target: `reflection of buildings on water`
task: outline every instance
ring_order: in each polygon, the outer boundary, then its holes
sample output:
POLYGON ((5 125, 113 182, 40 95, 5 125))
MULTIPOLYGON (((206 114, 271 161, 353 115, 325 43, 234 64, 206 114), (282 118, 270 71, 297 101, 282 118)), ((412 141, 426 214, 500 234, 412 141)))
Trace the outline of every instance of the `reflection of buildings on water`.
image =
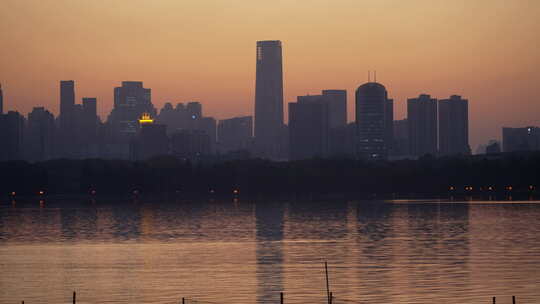
POLYGON ((358 283, 360 286, 357 296, 363 301, 369 302, 388 303, 393 302, 392 293, 391 291, 393 282, 392 275, 392 269, 394 261, 394 256, 392 239, 395 232, 392 226, 392 222, 393 210, 392 205, 381 202, 358 202, 356 212, 356 242, 358 247, 357 268, 358 283))
POLYGON ((446 294, 457 293, 463 290, 464 286, 468 286, 469 277, 468 262, 470 253, 469 234, 469 211, 470 205, 466 203, 446 204, 433 204, 407 204, 407 233, 410 237, 407 248, 409 259, 407 263, 409 287, 418 290, 428 290, 434 288, 440 289, 439 298, 446 294))
POLYGON ((283 280, 283 265, 284 261, 283 252, 284 224, 284 217, 285 207, 283 203, 260 202, 255 205, 256 227, 256 265, 257 287, 257 303, 270 303, 274 304, 279 302, 280 292, 284 291, 283 280))

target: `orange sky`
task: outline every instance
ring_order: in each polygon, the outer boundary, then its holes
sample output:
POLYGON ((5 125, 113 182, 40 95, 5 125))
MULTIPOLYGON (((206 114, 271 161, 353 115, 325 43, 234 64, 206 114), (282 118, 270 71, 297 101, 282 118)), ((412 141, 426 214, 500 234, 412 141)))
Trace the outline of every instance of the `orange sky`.
POLYGON ((378 81, 384 84, 395 101, 396 120, 406 116, 406 99, 426 92, 440 99, 457 93, 469 99, 471 148, 492 138, 500 138, 500 126, 540 125, 540 104, 537 91, 540 86, 540 1, 533 0, 272 0, 51 0, 2 0, 0 14, 0 81, 3 85, 5 108, 17 110, 25 114, 35 105, 44 105, 56 114, 58 110, 58 80, 76 80, 76 97, 97 97, 100 116, 105 119, 112 106, 113 88, 123 80, 141 80, 151 89, 153 102, 158 109, 167 101, 177 102, 195 100, 202 102, 205 114, 221 118, 252 114, 254 101, 255 45, 257 40, 278 39, 283 42, 285 102, 293 101, 297 95, 316 94, 322 89, 347 89, 349 93, 349 119, 353 119, 355 87, 366 81, 368 70, 378 70, 378 81))

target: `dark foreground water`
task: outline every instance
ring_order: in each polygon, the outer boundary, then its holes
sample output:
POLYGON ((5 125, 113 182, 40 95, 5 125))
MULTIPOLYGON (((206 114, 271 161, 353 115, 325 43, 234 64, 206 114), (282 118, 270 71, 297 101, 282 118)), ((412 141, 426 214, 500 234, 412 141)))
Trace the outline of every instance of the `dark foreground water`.
POLYGON ((284 291, 286 303, 322 303, 326 301, 323 261, 329 260, 330 287, 338 303, 491 303, 491 296, 497 296, 497 303, 511 303, 511 296, 516 295, 519 303, 540 303, 540 202, 351 202, 255 202, 246 201, 186 202, 157 199, 153 201, 114 204, 103 202, 47 202, 40 207, 39 202, 5 203, 0 207, 0 303, 69 303, 73 289, 78 291, 78 303, 178 303, 183 296, 196 303, 279 303, 279 292, 284 291))

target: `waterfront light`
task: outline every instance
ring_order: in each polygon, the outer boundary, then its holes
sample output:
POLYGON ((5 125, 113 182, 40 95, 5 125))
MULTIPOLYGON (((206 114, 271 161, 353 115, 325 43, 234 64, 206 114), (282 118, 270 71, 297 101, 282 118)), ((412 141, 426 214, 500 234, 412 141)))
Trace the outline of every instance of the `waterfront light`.
POLYGON ((452 191, 456 189, 452 186, 450 186, 449 189, 450 190, 452 191))
POLYGON ((40 195, 44 195, 44 192, 45 191, 41 190, 37 193, 40 195))
POLYGON ((90 192, 91 195, 95 195, 96 194, 96 190, 92 189, 90 192))
POLYGON ((10 193, 12 195, 10 196, 15 196, 16 195, 16 191, 15 193, 14 191, 10 193))
POLYGON ((530 191, 534 190, 535 187, 533 185, 529 185, 529 190, 532 190, 530 191))
POLYGON ((514 188, 512 186, 508 186, 507 185, 506 190, 510 191, 514 188))
POLYGON ((238 189, 234 189, 233 192, 235 194, 239 194, 239 190, 238 189))

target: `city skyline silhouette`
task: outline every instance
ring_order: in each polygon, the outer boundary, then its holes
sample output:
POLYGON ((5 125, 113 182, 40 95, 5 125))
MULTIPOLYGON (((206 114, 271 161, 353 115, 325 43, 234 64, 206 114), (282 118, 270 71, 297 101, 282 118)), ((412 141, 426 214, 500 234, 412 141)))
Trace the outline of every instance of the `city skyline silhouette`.
MULTIPOLYGON (((474 3, 440 3, 385 1, 378 3, 343 1, 330 5, 328 1, 316 1, 308 6, 310 14, 303 14, 306 5, 286 1, 270 4, 210 2, 204 1, 176 3, 167 1, 139 2, 128 9, 122 1, 113 4, 58 1, 54 6, 35 1, 4 1, 0 30, 4 38, 1 62, 0 81, 4 88, 5 109, 29 113, 34 105, 41 105, 58 115, 57 80, 72 79, 78 83, 77 95, 97 97, 99 114, 103 118, 110 112, 113 102, 111 88, 126 80, 140 80, 153 89, 155 106, 160 109, 165 102, 197 100, 204 104, 209 115, 220 119, 254 114, 255 79, 254 44, 257 40, 276 39, 283 41, 284 103, 294 101, 297 96, 316 93, 323 89, 347 89, 349 101, 353 100, 353 90, 366 81, 366 70, 378 70, 378 82, 385 85, 395 104, 395 120, 406 117, 406 100, 424 93, 440 99, 456 94, 470 100, 470 141, 472 150, 491 139, 501 139, 500 127, 536 125, 540 108, 534 89, 540 79, 538 55, 534 51, 540 43, 537 33, 539 26, 532 15, 540 6, 536 1, 478 1, 474 3)), ((348 102, 349 121, 354 120, 354 106, 348 102)))

